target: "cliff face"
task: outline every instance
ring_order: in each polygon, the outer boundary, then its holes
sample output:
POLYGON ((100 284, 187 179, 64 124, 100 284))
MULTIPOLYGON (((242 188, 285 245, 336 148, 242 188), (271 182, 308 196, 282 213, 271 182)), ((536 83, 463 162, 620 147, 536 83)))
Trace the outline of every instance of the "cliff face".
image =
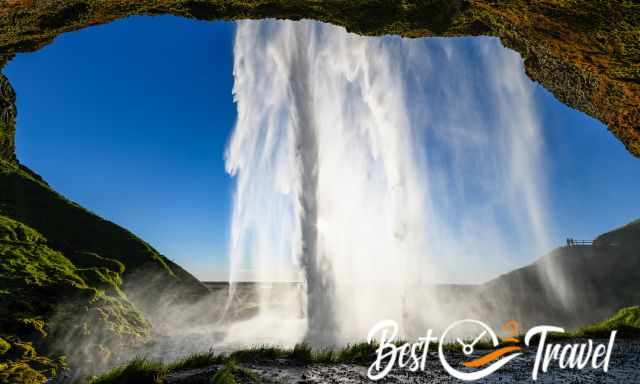
POLYGON ((148 340, 154 320, 162 319, 162 311, 173 304, 193 302, 209 294, 209 290, 194 277, 131 233, 115 224, 102 219, 53 191, 38 175, 15 162, 0 160, 0 383, 28 382, 43 383, 65 365, 57 357, 64 356, 77 372, 85 373, 105 368, 126 351, 148 340))
POLYGON ((111 353, 117 353, 147 340, 150 333, 150 326, 141 313, 134 307, 120 288, 123 265, 115 260, 94 255, 85 255, 85 264, 93 264, 88 267, 76 265, 64 254, 53 249, 50 241, 32 228, 0 214, 0 383, 41 383, 65 365, 64 361, 51 356, 66 355, 66 361, 80 367, 90 365, 97 368, 108 362, 111 353))
POLYGON ((123 274, 125 290, 133 292, 141 291, 141 298, 132 297, 133 301, 146 313, 150 313, 156 305, 155 300, 161 300, 164 293, 174 296, 179 290, 182 300, 197 299, 208 293, 208 289, 191 275, 159 253, 144 241, 117 225, 103 219, 61 196, 54 191, 36 174, 22 166, 0 161, 0 213, 36 230, 47 238, 51 247, 62 252, 77 266, 89 267, 95 262, 93 254, 121 262, 125 268, 123 274), (154 295, 144 295, 145 289, 154 295), (143 295, 152 299, 144 299, 143 295))
MULTIPOLYGON (((328 1, 306 0, 145 0, 134 1, 108 0, 6 0, 0 7, 0 67, 17 53, 35 50, 50 42, 59 34, 131 15, 152 14, 171 14, 200 19, 283 18, 291 19, 310 18, 345 26, 350 31, 369 35, 396 34, 409 37, 434 36, 490 35, 499 37, 504 45, 519 52, 524 57, 527 74, 553 93, 559 100, 602 121, 633 155, 640 157, 640 4, 631 1, 555 0, 526 1, 522 0, 340 0, 328 1)), ((0 156, 6 160, 13 156, 13 119, 15 114, 10 87, 2 80, 0 140, 0 156)))
POLYGON ((15 161, 15 118, 16 114, 15 97, 15 93, 8 80, 4 75, 0 74, 0 159, 11 161, 15 161))
POLYGON ((459 288, 458 291, 444 290, 440 293, 446 304, 441 310, 449 315, 452 321, 462 318, 483 318, 497 327, 510 319, 517 319, 525 329, 542 324, 558 325, 570 330, 601 320, 621 308, 636 305, 640 302, 640 282, 637 277, 640 266, 638 251, 640 244, 640 219, 622 227, 601 235, 590 245, 557 248, 530 265, 504 274, 484 284, 459 288))

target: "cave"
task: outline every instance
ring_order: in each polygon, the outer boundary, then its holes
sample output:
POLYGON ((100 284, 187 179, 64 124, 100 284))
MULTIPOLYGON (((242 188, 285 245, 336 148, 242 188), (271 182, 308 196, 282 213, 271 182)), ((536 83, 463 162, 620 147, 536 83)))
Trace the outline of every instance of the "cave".
MULTIPOLYGON (((551 1, 532 4, 521 2, 465 1, 420 1, 391 4, 377 1, 337 2, 319 4, 314 2, 282 1, 145 1, 134 4, 76 0, 64 2, 48 1, 39 3, 15 1, 0 6, 0 68, 8 69, 16 55, 45 48, 60 34, 133 16, 173 15, 198 20, 227 20, 272 18, 293 20, 312 19, 344 27, 349 31, 368 36, 395 35, 414 38, 432 36, 496 36, 504 46, 521 54, 528 78, 539 83, 559 101, 602 122, 632 156, 640 156, 640 128, 637 31, 638 13, 628 4, 596 4, 588 1, 576 6, 551 1)), ((120 288, 147 318, 161 317, 170 304, 196 302, 209 293, 210 287, 204 285, 188 271, 127 230, 89 211, 55 191, 30 163, 23 164, 16 151, 16 117, 30 112, 16 109, 16 91, 3 73, 0 100, 0 214, 11 219, 2 225, 12 229, 7 241, 35 247, 43 246, 61 254, 84 271, 78 276, 88 284, 73 295, 81 297, 98 286, 108 286, 116 298, 120 288), (148 281, 143 290, 133 285, 133 281, 148 281), (146 299, 150 290, 158 297, 155 302, 146 299)), ((106 299, 97 305, 97 309, 121 320, 128 333, 123 340, 141 342, 148 338, 151 326, 144 318, 138 318, 125 299, 115 306, 106 299)), ((571 140, 571 135, 581 135, 580 127, 571 127, 571 134, 555 136, 555 140, 571 140)), ((594 146, 593 157, 608 156, 599 148, 594 146)), ((47 343, 36 338, 33 343, 39 347, 47 343)), ((405 236, 401 228, 395 232, 398 237, 405 236)), ((620 158, 620 154, 611 152, 612 159, 620 158)), ((600 137, 585 133, 584 138, 600 137)), ((636 299, 625 297, 621 303, 636 299)))
MULTIPOLYGON (((135 4, 75 0, 63 2, 52 1, 36 2, 11 1, 0 7, 0 68, 17 53, 36 50, 49 43, 59 34, 133 15, 170 14, 205 20, 224 20, 249 18, 314 19, 343 26, 349 31, 367 35, 396 34, 409 37, 482 35, 499 37, 503 45, 520 53, 524 60, 527 73, 531 79, 540 83, 562 102, 602 121, 633 155, 640 156, 640 117, 639 104, 640 84, 637 66, 639 52, 638 43, 638 13, 633 4, 612 2, 600 3, 581 1, 577 5, 552 1, 531 3, 522 1, 504 2, 459 0, 452 2, 441 0, 404 2, 391 5, 380 1, 334 2, 321 5, 299 1, 143 1, 135 4)), ((15 110, 13 92, 6 78, 2 77, 2 117, 0 153, 4 159, 15 160, 13 143, 15 110)))

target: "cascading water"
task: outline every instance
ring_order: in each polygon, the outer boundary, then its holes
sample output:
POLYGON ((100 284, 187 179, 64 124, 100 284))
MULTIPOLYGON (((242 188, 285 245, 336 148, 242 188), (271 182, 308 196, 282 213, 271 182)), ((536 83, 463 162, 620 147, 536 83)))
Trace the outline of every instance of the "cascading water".
MULTIPOLYGON (((231 280, 288 281, 302 278, 306 283, 306 321, 302 331, 293 331, 278 340, 287 343, 304 335, 315 344, 331 345, 363 340, 372 324, 388 317, 400 322, 405 336, 420 331, 446 317, 429 298, 429 285, 448 282, 477 282, 522 264, 548 248, 544 203, 544 177, 540 174, 542 141, 532 96, 533 86, 524 74, 520 57, 502 48, 496 39, 402 39, 397 37, 369 38, 346 33, 344 29, 314 22, 250 21, 238 23, 235 46, 234 93, 239 116, 226 156, 227 171, 236 179, 231 236, 231 280)), ((283 327, 283 312, 296 313, 293 304, 275 303, 268 289, 259 291, 257 319, 271 319, 266 327, 283 327)))

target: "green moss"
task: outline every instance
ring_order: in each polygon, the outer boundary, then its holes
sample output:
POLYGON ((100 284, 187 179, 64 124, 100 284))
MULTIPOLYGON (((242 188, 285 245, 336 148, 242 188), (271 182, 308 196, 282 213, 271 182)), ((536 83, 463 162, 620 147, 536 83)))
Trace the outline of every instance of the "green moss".
POLYGON ((265 382, 256 373, 249 369, 237 365, 237 364, 234 360, 230 360, 217 372, 211 378, 209 382, 212 384, 235 384, 239 382, 242 383, 250 383, 259 384, 265 382))
MULTIPOLYGON (((164 295, 171 296, 174 300, 182 302, 200 298, 208 293, 207 288, 191 275, 161 255, 147 244, 126 230, 95 215, 64 198, 50 189, 36 174, 21 166, 0 160, 0 214, 13 219, 28 226, 47 239, 47 246, 60 252, 77 268, 76 274, 110 294, 122 296, 114 287, 119 286, 136 286, 135 292, 141 292, 140 297, 130 295, 128 299, 136 303, 141 310, 151 313, 158 307, 154 299, 168 301, 164 295), (153 299, 142 292, 154 291, 153 299)), ((15 236, 12 232, 0 236, 15 236)), ((34 238, 33 243, 43 242, 34 238)))
MULTIPOLYGON (((11 161, 15 159, 15 124, 16 112, 15 99, 16 95, 8 80, 4 75, 0 74, 0 159, 3 159, 11 161)), ((2 54, 0 54, 0 67, 2 60, 2 54)))
MULTIPOLYGON (((201 297, 209 291, 184 270, 172 263, 135 236, 114 224, 103 220, 57 194, 36 174, 17 163, 0 160, 0 336, 11 345, 8 353, 0 354, 0 363, 10 366, 14 376, 21 372, 28 376, 27 367, 47 377, 60 368, 59 357, 65 356, 68 362, 81 372, 87 369, 104 369, 119 352, 149 339, 151 326, 124 290, 122 285, 135 283, 138 292, 155 291, 154 299, 162 300, 165 292, 181 303, 201 297), (32 365, 33 359, 27 361, 15 346, 20 343, 31 345, 34 353, 26 354, 50 359, 51 364, 40 369, 32 365)), ((146 294, 140 297, 138 303, 146 302, 150 311, 156 307, 146 294)))
POLYGON ((234 366, 230 364, 227 364, 212 377, 210 381, 211 384, 236 384, 237 382, 234 375, 234 366))
POLYGON ((45 239, 36 231, 14 220, 7 217, 0 217, 0 241, 7 243, 43 243, 45 239))
POLYGON ((47 377, 37 370, 33 369, 28 362, 16 361, 9 362, 0 362, 0 383, 5 384, 14 384, 18 383, 25 384, 43 384, 47 382, 47 377))
POLYGON ((3 355, 7 353, 11 348, 11 346, 9 342, 0 337, 0 355, 3 355))
POLYGON ((67 284, 71 286, 81 286, 85 285, 81 278, 75 273, 75 267, 64 255, 51 249, 44 244, 44 238, 34 230, 16 221, 4 216, 0 216, 0 253, 3 257, 0 267, 0 277, 3 281, 3 288, 23 284, 29 286, 43 286, 53 284, 67 284))
POLYGON ((121 275, 125 272, 125 265, 120 261, 113 259, 101 256, 95 253, 91 252, 75 252, 74 258, 74 263, 77 267, 82 268, 90 268, 95 267, 107 269, 121 275))
POLYGON ((596 338, 603 337, 608 338, 611 332, 612 331, 617 330, 621 337, 636 337, 640 336, 640 306, 634 306, 621 309, 609 318, 601 322, 581 328, 573 335, 576 337, 587 337, 596 338))
MULTIPOLYGON (((59 34, 133 15, 170 14, 203 20, 259 18, 313 19, 343 26, 349 31, 369 35, 396 34, 409 37, 479 35, 498 36, 504 45, 518 51, 524 57, 527 74, 553 93, 562 102, 601 120, 625 145, 632 154, 640 157, 640 136, 637 130, 639 123, 637 111, 640 74, 637 64, 640 58, 640 5, 633 1, 603 0, 476 1, 460 0, 346 0, 324 1, 289 0, 143 0, 135 2, 88 0, 69 0, 65 1, 18 2, 0 6, 0 68, 17 53, 36 50, 49 43, 59 34)), ((15 95, 6 81, 4 97, 0 98, 0 114, 8 117, 0 120, 0 159, 15 161, 15 95)))
MULTIPOLYGON (((0 337, 9 347, 3 344, 0 362, 5 368, 5 381, 18 380, 40 380, 40 376, 49 377, 64 365, 57 358, 65 353, 71 363, 80 365, 106 363, 113 350, 145 340, 149 335, 149 325, 141 314, 128 300, 119 288, 120 278, 119 274, 104 267, 79 269, 62 253, 51 248, 46 238, 33 229, 13 219, 0 215, 0 337), (85 348, 78 350, 55 349, 55 340, 74 340, 75 344, 83 344, 85 348)), ((59 345, 70 345, 64 342, 59 345)))
POLYGON ((0 357, 0 384, 30 383, 35 384, 45 383, 47 379, 54 376, 60 369, 65 367, 64 361, 59 359, 52 359, 48 357, 40 355, 34 346, 29 342, 24 342, 12 337, 8 340, 4 340, 6 344, 10 344, 10 350, 0 357))
POLYGON ((77 273, 87 284, 108 294, 127 299, 126 296, 120 288, 122 281, 120 274, 106 268, 98 267, 91 268, 85 268, 77 269, 77 273))

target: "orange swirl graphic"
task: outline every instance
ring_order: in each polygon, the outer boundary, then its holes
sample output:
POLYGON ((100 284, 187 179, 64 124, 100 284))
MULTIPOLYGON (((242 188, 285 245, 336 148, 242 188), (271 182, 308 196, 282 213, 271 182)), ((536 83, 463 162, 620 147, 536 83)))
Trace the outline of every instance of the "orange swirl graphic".
POLYGON ((508 347, 504 347, 494 351, 475 360, 463 363, 464 366, 472 368, 480 367, 500 358, 502 356, 511 352, 522 350, 522 348, 517 346, 512 346, 508 347))

